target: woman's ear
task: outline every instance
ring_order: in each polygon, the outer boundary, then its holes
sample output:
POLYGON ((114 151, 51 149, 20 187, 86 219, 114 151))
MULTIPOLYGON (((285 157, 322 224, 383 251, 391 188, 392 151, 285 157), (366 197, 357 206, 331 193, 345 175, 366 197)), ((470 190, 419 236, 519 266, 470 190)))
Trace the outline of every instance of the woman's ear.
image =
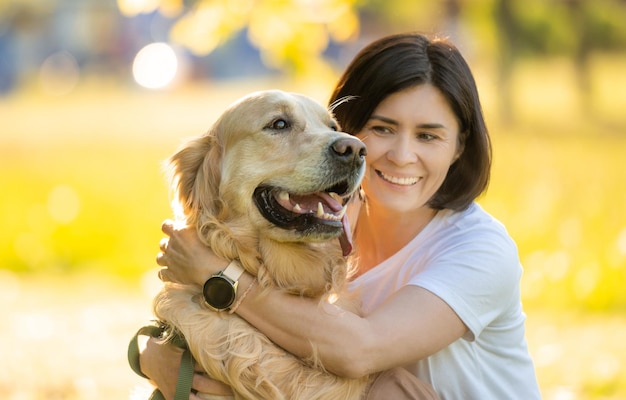
POLYGON ((465 146, 466 139, 468 135, 468 131, 463 131, 465 132, 460 132, 458 137, 456 153, 452 160, 451 164, 455 163, 461 156, 463 153, 465 146))

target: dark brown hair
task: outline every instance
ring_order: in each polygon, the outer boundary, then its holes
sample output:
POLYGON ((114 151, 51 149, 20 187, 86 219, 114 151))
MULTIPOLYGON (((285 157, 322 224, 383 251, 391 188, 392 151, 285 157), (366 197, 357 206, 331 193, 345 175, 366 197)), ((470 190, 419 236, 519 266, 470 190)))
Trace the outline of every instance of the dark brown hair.
POLYGON ((489 183, 491 162, 491 145, 474 79, 469 67, 457 48, 445 39, 431 39, 418 33, 406 33, 384 37, 370 44, 360 51, 347 68, 337 84, 329 103, 343 130, 351 134, 360 132, 379 103, 393 93, 418 85, 428 83, 438 88, 447 100, 458 121, 459 127, 459 138, 463 151, 458 160, 453 163, 442 185, 428 202, 431 208, 461 210, 467 208, 477 197, 485 191, 489 183))

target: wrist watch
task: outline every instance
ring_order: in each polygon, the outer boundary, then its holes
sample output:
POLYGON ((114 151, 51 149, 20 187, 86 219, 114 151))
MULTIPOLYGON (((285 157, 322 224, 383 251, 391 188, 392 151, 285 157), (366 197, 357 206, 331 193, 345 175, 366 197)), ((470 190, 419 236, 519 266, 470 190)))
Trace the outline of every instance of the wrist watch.
POLYGON ((226 269, 210 277, 205 283, 203 287, 203 295, 206 305, 214 311, 223 311, 229 308, 235 301, 239 279, 244 272, 243 268, 238 261, 232 260, 229 264, 226 269))

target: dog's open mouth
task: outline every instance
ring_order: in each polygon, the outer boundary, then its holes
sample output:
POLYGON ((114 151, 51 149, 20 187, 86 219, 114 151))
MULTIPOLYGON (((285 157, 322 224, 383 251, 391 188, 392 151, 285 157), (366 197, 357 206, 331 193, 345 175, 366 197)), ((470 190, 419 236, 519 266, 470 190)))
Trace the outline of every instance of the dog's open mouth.
POLYGON ((255 191, 253 197, 259 211, 267 220, 276 226, 285 229, 293 229, 303 234, 325 238, 340 236, 340 241, 344 255, 348 254, 352 251, 351 234, 347 219, 345 203, 349 197, 343 197, 337 193, 344 193, 348 186, 339 184, 324 191, 305 194, 290 193, 280 188, 265 186, 258 187, 255 191))

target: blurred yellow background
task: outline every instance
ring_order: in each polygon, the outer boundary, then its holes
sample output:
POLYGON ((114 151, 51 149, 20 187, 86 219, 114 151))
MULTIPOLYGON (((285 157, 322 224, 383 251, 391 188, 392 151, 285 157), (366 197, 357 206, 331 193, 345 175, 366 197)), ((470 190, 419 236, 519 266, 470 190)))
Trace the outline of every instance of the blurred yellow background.
POLYGON ((489 191, 479 202, 505 224, 517 242, 525 271, 522 282, 523 300, 528 317, 528 336, 544 399, 626 399, 626 290, 626 25, 626 3, 622 0, 455 0, 405 2, 401 0, 197 0, 72 1, 0 0, 0 305, 0 316, 6 325, 0 332, 0 398, 14 400, 139 398, 149 387, 126 366, 126 342, 149 317, 151 297, 158 288, 154 258, 158 250, 161 221, 172 214, 160 162, 174 151, 182 139, 205 132, 228 104, 250 91, 273 88, 305 93, 325 104, 337 76, 363 45, 384 34, 410 30, 449 36, 457 44, 473 68, 494 143, 494 170, 489 191))

